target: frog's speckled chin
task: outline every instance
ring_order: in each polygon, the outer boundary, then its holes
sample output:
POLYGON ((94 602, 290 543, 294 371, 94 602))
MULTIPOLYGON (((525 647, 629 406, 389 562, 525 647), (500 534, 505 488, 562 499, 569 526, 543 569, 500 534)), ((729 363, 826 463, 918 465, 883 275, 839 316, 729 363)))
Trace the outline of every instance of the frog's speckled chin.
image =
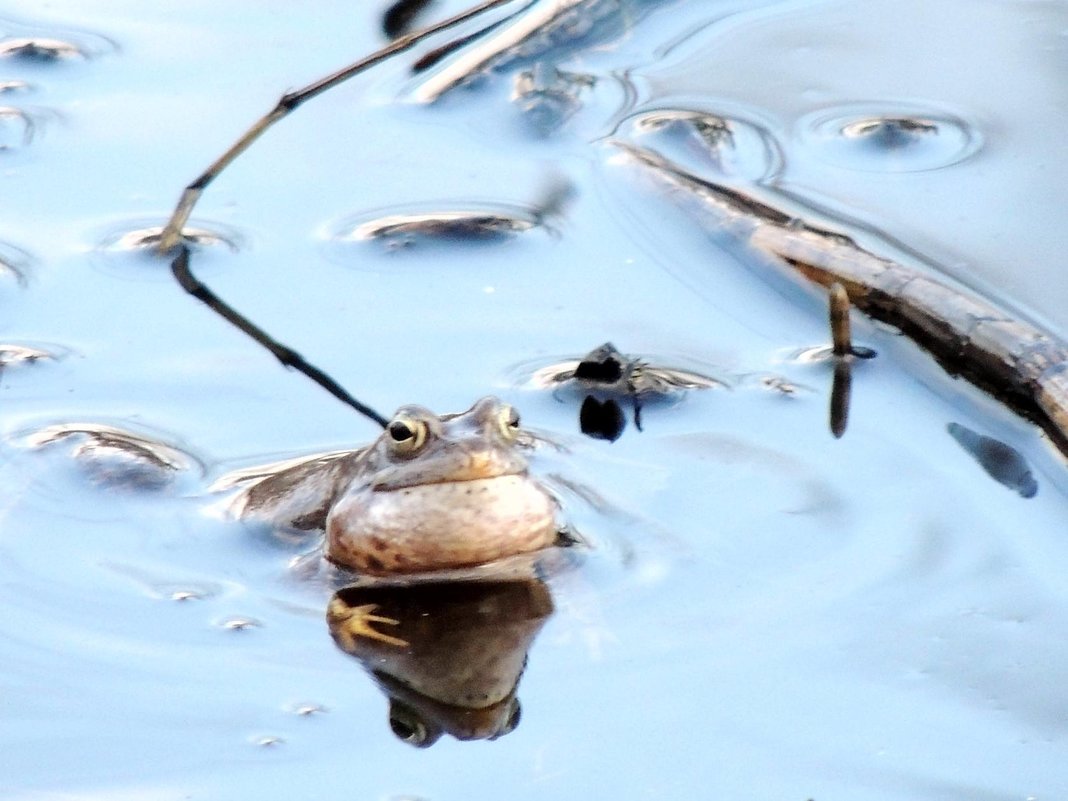
POLYGON ((524 475, 511 474, 473 480, 440 482, 384 491, 363 488, 344 497, 335 505, 327 520, 327 555, 333 562, 373 575, 407 574, 484 564, 506 556, 534 551, 555 543, 557 502, 536 482, 524 475))

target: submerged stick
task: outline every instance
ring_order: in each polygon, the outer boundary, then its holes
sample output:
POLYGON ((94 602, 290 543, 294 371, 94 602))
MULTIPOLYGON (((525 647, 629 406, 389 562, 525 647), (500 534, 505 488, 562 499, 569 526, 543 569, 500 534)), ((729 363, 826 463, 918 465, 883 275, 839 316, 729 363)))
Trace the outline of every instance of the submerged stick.
POLYGON ((195 180, 186 187, 160 236, 158 252, 162 254, 168 253, 180 243, 183 229, 204 190, 231 163, 244 152, 270 127, 305 102, 397 54, 407 50, 430 36, 460 24, 485 12, 515 0, 487 0, 471 8, 424 29, 398 38, 378 51, 300 89, 284 94, 274 108, 255 123, 195 180))
POLYGON ((335 397, 385 429, 389 421, 373 409, 352 396, 326 373, 306 361, 299 353, 275 340, 262 329, 235 310, 192 274, 189 264, 190 252, 187 246, 181 245, 171 265, 172 272, 182 289, 200 301, 271 352, 284 366, 295 369, 311 379, 335 397))

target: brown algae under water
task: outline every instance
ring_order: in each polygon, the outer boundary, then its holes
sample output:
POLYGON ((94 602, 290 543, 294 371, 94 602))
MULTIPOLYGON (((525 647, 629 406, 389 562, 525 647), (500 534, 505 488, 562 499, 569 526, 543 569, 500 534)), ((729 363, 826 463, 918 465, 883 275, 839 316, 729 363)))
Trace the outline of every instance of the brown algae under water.
MULTIPOLYGON (((122 47, 81 59, 0 61, 68 120, 9 155, 23 199, 2 235, 17 247, 17 274, 0 275, 5 324, 4 530, 0 536, 5 692, 0 788, 13 799, 55 794, 247 797, 315 791, 427 797, 720 794, 816 798, 1055 797, 1064 784, 1064 566, 1062 466, 1037 431, 984 396, 927 368, 892 335, 854 316, 854 340, 879 349, 879 359, 853 364, 851 423, 840 441, 825 430, 832 362, 785 355, 828 343, 824 299, 752 275, 794 269, 768 250, 829 271, 864 305, 844 263, 925 269, 945 255, 919 216, 940 217, 943 192, 970 193, 972 215, 988 228, 1004 224, 976 191, 1018 128, 946 91, 943 104, 902 65, 924 47, 949 48, 964 4, 944 6, 927 41, 891 34, 936 12, 871 3, 862 19, 840 3, 545 2, 460 45, 414 78, 402 59, 292 115, 205 194, 203 229, 237 231, 237 250, 202 245, 191 260, 201 279, 375 403, 461 410, 487 390, 503 396, 562 449, 542 448, 533 471, 561 479, 564 512, 592 543, 579 566, 475 604, 485 615, 450 643, 432 632, 379 626, 429 657, 430 664, 348 636, 349 610, 374 603, 393 620, 445 608, 442 596, 351 594, 287 569, 309 543, 269 540, 204 515, 203 480, 257 455, 289 455, 369 441, 371 428, 277 365, 158 276, 159 264, 115 252, 118 230, 161 226, 175 190, 295 79, 292 53, 310 54, 305 75, 316 75, 378 47, 378 19, 368 8, 346 38, 335 35, 353 9, 329 2, 318 17, 200 18, 59 4, 48 12, 60 22, 10 25, 10 36, 91 42, 76 26, 100 28, 122 47), (336 246, 334 223, 386 208, 421 209, 430 175, 443 209, 521 205, 535 194, 549 159, 578 187, 554 237, 517 236, 474 248, 336 246), (609 340, 629 359, 722 377, 724 386, 673 394, 611 445, 577 436, 573 399, 528 386, 518 374, 609 340), (541 58, 586 80, 557 129, 529 131, 510 81, 541 58), (490 713, 454 715, 470 688, 433 666, 442 645, 483 666, 490 713), (122 473, 122 444, 157 477, 117 492, 85 481, 71 460, 103 479, 122 473), (642 134, 622 147, 610 144, 648 112, 684 153, 642 134), (714 217, 715 242, 658 196, 664 186, 683 206, 714 217), (865 47, 880 55, 882 71, 835 68, 865 47), (777 56, 818 83, 766 80, 777 56), (495 665, 481 662, 494 635, 519 645, 495 665), (93 208, 68 186, 72 174, 96 185, 93 208), (948 120, 982 136, 930 138, 948 120), (726 59, 714 69, 685 69, 693 55, 726 59), (153 168, 150 181, 128 156, 135 148, 153 168), (895 217, 892 200, 910 191, 916 200, 895 217), (411 695, 415 685, 440 693, 438 703, 411 695), (434 91, 435 105, 395 104, 434 91), (498 737, 482 747, 457 738, 498 737), (518 623, 493 616, 513 607, 518 623)), ((1004 322, 1039 318, 1050 337, 1060 328, 1022 292, 1018 276, 976 282, 1004 322)), ((982 44, 1005 37, 1007 7, 967 13, 982 44)), ((918 293, 911 307, 945 315, 946 295, 918 293)), ((1037 36, 1054 9, 1012 22, 1037 36)), ((1020 260, 1040 263, 1038 235, 1021 239, 1020 260)), ((950 259, 953 276, 923 275, 957 292, 961 260, 950 259)), ((464 6, 448 2, 420 13, 426 22, 464 6)), ((971 326, 963 343, 1000 355, 971 326)), ((957 342, 956 328, 926 334, 932 342, 957 342)), ((988 101, 1015 105, 1018 88, 988 101)))

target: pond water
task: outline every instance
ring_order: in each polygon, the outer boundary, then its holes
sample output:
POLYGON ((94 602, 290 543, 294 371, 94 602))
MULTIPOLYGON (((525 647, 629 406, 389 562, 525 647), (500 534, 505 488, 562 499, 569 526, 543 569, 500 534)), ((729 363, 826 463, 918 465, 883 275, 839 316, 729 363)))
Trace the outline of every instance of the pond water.
MULTIPOLYGON (((184 3, 179 5, 57 0, 42 8, 0 2, 0 162, 6 189, 0 232, 1 392, 0 510, 0 798, 277 798, 338 794, 387 799, 711 797, 813 799, 1058 799, 1068 795, 1068 544, 1065 464, 1040 432, 971 386, 950 378, 903 336, 855 317, 853 336, 880 356, 853 365, 848 427, 839 439, 827 427, 834 364, 803 356, 829 341, 824 298, 753 265, 623 156, 614 142, 659 143, 696 175, 705 169, 736 186, 768 186, 915 253, 1014 312, 1066 332, 1058 211, 1064 200, 1060 79, 1068 52, 1066 7, 1054 2, 591 2, 564 29, 429 103, 420 102, 455 62, 410 75, 425 44, 308 103, 267 133, 208 189, 191 222, 216 238, 197 247, 192 268, 220 295, 383 413, 413 401, 447 413, 494 393, 520 408, 525 424, 558 446, 538 449, 535 472, 555 478, 568 520, 592 547, 547 580, 556 610, 537 635, 518 691, 523 714, 515 731, 492 741, 441 740, 417 750, 390 733, 387 698, 357 660, 336 647, 325 621, 333 586, 292 566, 307 546, 260 536, 220 514, 209 484, 232 468, 369 441, 378 430, 180 291, 163 261, 131 245, 134 233, 164 223, 181 189, 285 92, 381 47, 381 4, 184 3), (648 360, 711 374, 727 384, 648 404, 615 442, 581 436, 576 395, 537 386, 535 372, 609 341, 648 360), (474 209, 526 222, 504 235, 358 238, 354 230, 381 217, 474 209), (715 157, 671 123, 690 111, 737 119, 733 144, 715 157), (114 452, 115 430, 139 435, 138 462, 167 465, 145 476, 114 452)), ((422 19, 440 18, 466 4, 441 0, 422 19)))

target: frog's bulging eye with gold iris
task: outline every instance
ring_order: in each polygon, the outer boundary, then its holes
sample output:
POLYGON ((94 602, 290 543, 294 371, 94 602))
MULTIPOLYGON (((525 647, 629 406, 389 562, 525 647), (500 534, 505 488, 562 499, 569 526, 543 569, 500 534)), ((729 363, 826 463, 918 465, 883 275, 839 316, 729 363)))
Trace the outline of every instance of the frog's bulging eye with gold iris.
POLYGON ((427 427, 425 422, 403 415, 395 418, 387 428, 392 449, 397 454, 411 454, 419 450, 426 441, 427 427))
POLYGON ((520 423, 520 417, 518 411, 513 407, 509 405, 503 405, 498 413, 498 424, 500 432, 506 439, 511 440, 515 439, 518 435, 520 423))

